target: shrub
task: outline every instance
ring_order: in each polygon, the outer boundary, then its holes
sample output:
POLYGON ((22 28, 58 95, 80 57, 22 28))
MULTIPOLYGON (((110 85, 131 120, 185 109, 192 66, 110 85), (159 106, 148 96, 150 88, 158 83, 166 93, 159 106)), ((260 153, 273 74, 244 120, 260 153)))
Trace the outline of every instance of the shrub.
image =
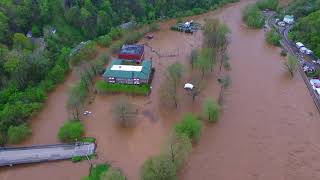
POLYGON ((10 126, 8 130, 8 142, 12 144, 16 144, 21 142, 27 138, 31 135, 31 130, 25 123, 18 126, 10 126))
POLYGON ((280 43, 281 37, 274 28, 273 30, 272 28, 272 30, 266 33, 266 38, 265 36, 267 43, 268 43, 275 46, 279 46, 281 45, 280 43))
POLYGON ((81 49, 73 53, 70 58, 70 61, 69 61, 71 65, 75 65, 79 64, 82 60, 90 59, 94 57, 97 51, 95 47, 95 43, 91 42, 86 43, 81 49))
POLYGON ((192 10, 193 14, 197 15, 205 12, 205 10, 200 8, 193 8, 192 10))
POLYGON ((81 138, 80 141, 81 142, 93 143, 97 140, 93 137, 83 137, 85 138, 81 138))
POLYGON ((122 175, 120 171, 120 170, 114 168, 110 168, 110 169, 101 175, 101 180, 124 180, 126 179, 125 176, 122 175))
POLYGON ((112 28, 108 35, 110 36, 112 40, 116 40, 120 39, 123 34, 123 31, 119 28, 112 28))
POLYGON ((80 140, 80 139, 84 133, 84 129, 83 125, 80 121, 76 120, 72 120, 64 123, 63 125, 59 130, 58 135, 59 139, 63 142, 75 142, 76 140, 80 140))
POLYGON ((97 41, 98 45, 105 47, 109 47, 110 46, 112 42, 112 38, 108 35, 104 35, 104 36, 99 37, 97 41))
POLYGON ((118 53, 122 46, 123 46, 124 42, 125 41, 118 41, 114 43, 110 46, 110 50, 113 54, 118 53))
POLYGON ((148 95, 150 91, 150 86, 147 84, 136 85, 120 84, 116 84, 106 83, 106 82, 101 80, 96 83, 96 89, 98 92, 99 93, 122 93, 138 95, 148 95))
POLYGON ((248 27, 253 28, 262 28, 264 24, 265 19, 260 11, 256 5, 249 5, 245 7, 242 12, 242 17, 243 21, 247 24, 248 27))
POLYGON ((165 156, 154 156, 156 157, 152 157, 146 160, 143 165, 141 171, 141 180, 176 180, 177 178, 176 172, 176 168, 172 161, 170 160, 165 156))
POLYGON ((175 131, 177 134, 178 135, 182 135, 184 134, 188 136, 193 142, 197 142, 199 140, 201 132, 202 125, 200 121, 193 115, 191 114, 187 114, 181 121, 177 123, 175 127, 175 131))
POLYGON ((257 2, 257 4, 258 8, 262 10, 266 9, 277 10, 279 2, 279 0, 261 0, 257 2))
POLYGON ((76 157, 72 157, 72 159, 71 159, 73 163, 79 162, 83 160, 84 158, 80 156, 74 156, 76 157))
POLYGON ((136 31, 136 32, 126 34, 126 37, 125 35, 123 42, 124 40, 124 44, 133 44, 138 42, 140 38, 141 39, 143 36, 144 35, 140 32, 136 31))
POLYGON ((210 98, 206 99, 203 105, 203 115, 207 118, 208 122, 213 123, 217 122, 220 114, 220 107, 218 103, 210 98))
POLYGON ((282 49, 280 53, 280 55, 284 57, 287 56, 287 51, 283 49, 282 49))

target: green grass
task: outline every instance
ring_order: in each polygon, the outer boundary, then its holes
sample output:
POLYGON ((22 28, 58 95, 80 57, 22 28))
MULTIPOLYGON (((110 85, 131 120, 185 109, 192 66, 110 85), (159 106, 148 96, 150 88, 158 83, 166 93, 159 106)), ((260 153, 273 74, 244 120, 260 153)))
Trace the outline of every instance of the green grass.
POLYGON ((96 140, 94 137, 83 137, 85 138, 81 138, 80 142, 94 143, 96 140))
POLYGON ((100 93, 123 93, 137 95, 148 95, 150 91, 150 87, 148 84, 134 85, 120 84, 116 84, 106 83, 106 82, 101 80, 96 83, 96 90, 100 93))

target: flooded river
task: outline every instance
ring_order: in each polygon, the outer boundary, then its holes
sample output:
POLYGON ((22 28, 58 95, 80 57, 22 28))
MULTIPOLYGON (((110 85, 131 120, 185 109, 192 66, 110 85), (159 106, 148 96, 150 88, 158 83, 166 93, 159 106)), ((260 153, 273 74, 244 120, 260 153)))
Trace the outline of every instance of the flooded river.
POLYGON ((320 149, 320 117, 305 85, 299 74, 292 80, 282 66, 282 59, 279 55, 279 50, 268 46, 264 41, 264 31, 248 30, 242 25, 240 9, 247 3, 241 3, 225 9, 219 16, 232 30, 232 40, 229 50, 231 58, 232 72, 231 70, 232 85, 228 92, 222 117, 216 126, 206 127, 199 143, 195 148, 180 176, 184 180, 202 179, 207 180, 215 179, 222 180, 232 180, 236 179, 247 180, 320 180, 320 159, 319 155, 320 149))
MULTIPOLYGON (((180 179, 192 180, 197 179, 209 180, 214 179, 226 180, 239 179, 252 180, 269 179, 280 180, 313 180, 320 176, 320 162, 317 156, 320 146, 320 130, 320 117, 302 80, 298 74, 292 81, 282 67, 282 59, 279 55, 279 49, 270 47, 264 43, 264 31, 246 30, 241 21, 241 9, 249 2, 245 0, 238 3, 230 5, 217 11, 194 17, 194 20, 201 21, 206 18, 216 16, 225 22, 231 29, 230 60, 232 67, 230 74, 232 79, 232 85, 226 95, 223 114, 219 124, 205 127, 200 142, 195 148, 184 168, 180 173, 180 179)), ((160 58, 146 46, 146 58, 152 59, 156 71, 152 86, 152 94, 148 97, 126 97, 138 107, 139 113, 137 125, 131 129, 123 129, 118 127, 112 119, 110 108, 119 99, 121 95, 97 95, 92 103, 88 106, 86 110, 92 111, 92 115, 83 119, 87 136, 97 137, 98 146, 97 150, 98 156, 94 163, 110 162, 114 166, 120 168, 129 180, 136 180, 139 176, 139 169, 144 160, 150 156, 159 153, 163 147, 173 124, 186 112, 200 112, 203 99, 208 96, 218 97, 219 89, 216 79, 216 72, 210 73, 206 78, 210 79, 205 90, 194 104, 190 97, 181 89, 180 96, 180 105, 178 110, 167 110, 159 105, 157 92, 167 65, 177 61, 187 65, 190 52, 192 48, 200 46, 202 38, 201 31, 192 36, 169 30, 170 25, 176 21, 169 21, 161 24, 161 31, 154 33, 155 37, 152 41, 143 40, 139 43, 146 43, 162 55, 176 54, 175 57, 160 58)), ((67 98, 67 90, 78 79, 71 73, 64 84, 60 85, 49 95, 46 105, 38 115, 31 119, 33 133, 32 138, 22 145, 58 143, 57 134, 60 125, 69 118, 65 106, 67 98)), ((0 180, 33 180, 37 179, 56 180, 77 180, 88 174, 89 161, 74 164, 70 160, 50 163, 45 163, 4 168, 0 168, 0 180)), ((190 77, 186 76, 183 81, 188 82, 190 77)))

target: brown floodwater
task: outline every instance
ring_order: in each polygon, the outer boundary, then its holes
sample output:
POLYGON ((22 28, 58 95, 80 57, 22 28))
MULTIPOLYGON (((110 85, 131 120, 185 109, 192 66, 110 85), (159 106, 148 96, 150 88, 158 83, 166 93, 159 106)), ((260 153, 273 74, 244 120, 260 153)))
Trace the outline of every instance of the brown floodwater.
POLYGON ((219 16, 232 30, 232 41, 229 49, 231 60, 232 69, 230 73, 232 80, 232 85, 227 93, 222 116, 218 124, 213 126, 207 126, 204 130, 200 142, 194 149, 185 167, 180 173, 180 178, 186 180, 192 180, 196 179, 207 180, 215 179, 224 180, 242 179, 249 180, 320 180, 320 160, 319 156, 320 148, 320 118, 307 89, 299 74, 296 75, 294 79, 290 79, 282 64, 283 59, 279 55, 279 49, 268 46, 264 41, 264 30, 248 30, 241 22, 241 9, 247 2, 243 2, 227 8, 219 16))
MULTIPOLYGON (((180 174, 181 179, 219 179, 223 180, 240 179, 314 179, 309 177, 317 177, 320 168, 316 156, 318 144, 317 139, 320 135, 317 131, 319 116, 302 80, 298 75, 291 81, 284 71, 278 49, 267 46, 264 42, 264 32, 248 30, 242 25, 240 12, 247 1, 226 6, 216 11, 191 18, 201 22, 206 18, 216 16, 225 21, 232 31, 232 41, 229 49, 232 67, 230 74, 232 78, 232 85, 226 95, 223 114, 221 120, 217 125, 211 126, 206 125, 200 142, 195 148, 187 164, 180 174)), ((161 82, 164 78, 165 69, 168 65, 177 61, 187 65, 190 52, 192 48, 201 46, 202 37, 201 32, 196 32, 193 36, 169 30, 170 25, 175 24, 174 19, 161 24, 161 31, 154 33, 155 37, 152 41, 143 39, 140 43, 146 43, 161 55, 177 55, 173 57, 166 57, 160 58, 146 46, 146 58, 151 59, 156 70, 152 85, 152 93, 147 97, 136 97, 124 96, 138 107, 139 113, 136 126, 130 129, 124 129, 117 126, 113 120, 110 110, 111 106, 124 95, 97 95, 86 110, 92 111, 92 115, 83 119, 87 136, 96 137, 98 158, 92 161, 96 163, 109 162, 114 166, 120 168, 129 180, 138 179, 140 167, 146 158, 159 153, 163 148, 173 125, 186 112, 200 113, 203 99, 208 96, 217 97, 219 93, 219 86, 216 80, 217 76, 217 71, 211 73, 206 76, 208 82, 205 89, 195 102, 181 89, 179 93, 179 106, 176 111, 159 106, 158 91, 161 82)), ((68 113, 65 107, 68 89, 77 79, 76 75, 70 74, 64 84, 58 86, 49 96, 45 106, 40 113, 31 119, 33 136, 22 145, 57 143, 57 133, 60 126, 68 117, 68 113)), ((55 180, 60 179, 79 179, 88 174, 89 161, 73 164, 70 160, 50 163, 45 163, 4 168, 0 169, 0 180, 39 179, 55 180)), ((191 77, 186 75, 183 81, 188 82, 191 77)), ((99 53, 103 53, 105 49, 99 49, 99 53)), ((186 74, 191 70, 185 68, 186 74)))

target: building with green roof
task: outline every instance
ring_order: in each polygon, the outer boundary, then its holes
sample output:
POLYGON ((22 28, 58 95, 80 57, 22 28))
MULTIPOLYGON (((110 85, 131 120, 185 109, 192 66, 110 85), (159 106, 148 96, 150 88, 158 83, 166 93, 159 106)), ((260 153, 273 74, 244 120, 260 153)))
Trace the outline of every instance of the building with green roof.
POLYGON ((110 65, 106 70, 103 76, 106 81, 110 83, 129 84, 136 84, 149 83, 151 77, 152 69, 152 61, 148 60, 144 60, 140 65, 126 65, 131 63, 129 63, 125 60, 113 60, 110 65))

